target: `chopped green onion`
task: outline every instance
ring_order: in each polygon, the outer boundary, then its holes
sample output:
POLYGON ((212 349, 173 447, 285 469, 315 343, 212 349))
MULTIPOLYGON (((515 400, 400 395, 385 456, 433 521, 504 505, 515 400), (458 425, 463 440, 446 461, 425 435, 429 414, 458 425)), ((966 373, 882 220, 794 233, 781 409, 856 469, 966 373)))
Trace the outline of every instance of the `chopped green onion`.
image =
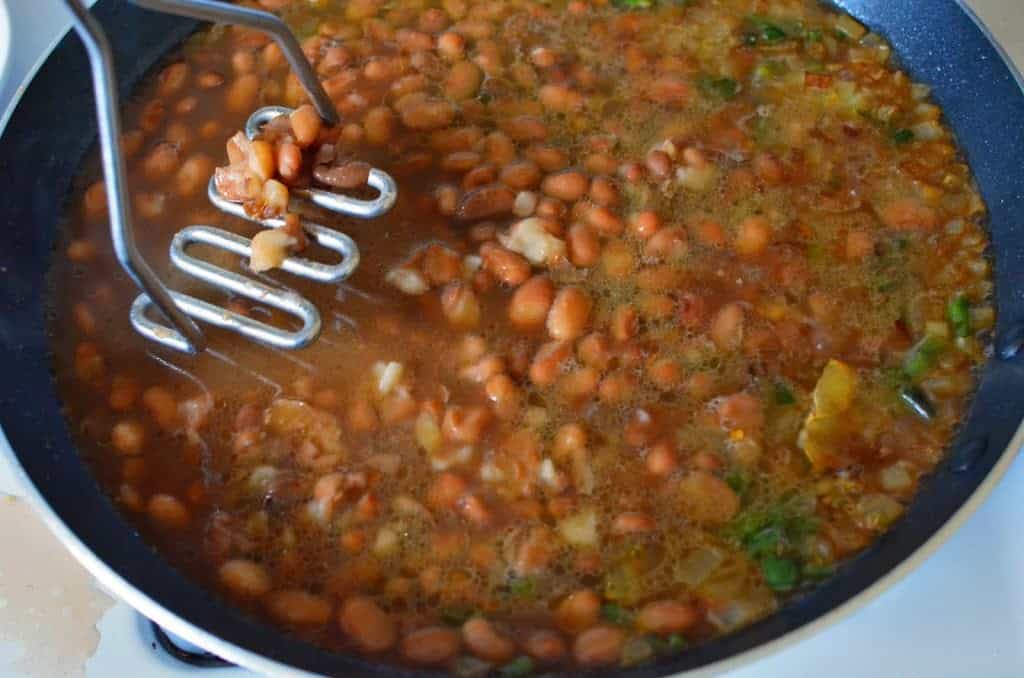
POLYGON ((503 678, 523 678, 530 675, 534 670, 534 664, 531 658, 527 656, 520 656, 501 667, 498 674, 503 678))
POLYGON ((517 598, 533 598, 536 592, 536 584, 533 578, 527 577, 513 579, 508 586, 511 595, 517 598))
POLYGON ((777 43, 786 40, 788 36, 786 32, 783 28, 763 17, 755 15, 747 16, 747 21, 755 29, 753 33, 757 41, 769 44, 777 43))
POLYGON ((750 488, 751 482, 749 477, 741 471, 737 470, 733 470, 725 475, 725 480, 731 489, 739 495, 741 499, 744 499, 750 488))
POLYGON ((627 9, 647 9, 653 6, 652 0, 615 0, 615 5, 620 8, 627 9))
POLYGON ((903 145, 914 140, 915 136, 912 130, 905 128, 894 130, 891 135, 892 141, 897 145, 903 145))
POLYGON ((776 60, 766 60, 761 62, 755 67, 754 74, 755 79, 762 80, 775 79, 785 74, 789 70, 784 62, 776 60))
POLYGON ((710 76, 701 76, 697 82, 698 86, 706 96, 727 100, 731 100, 738 94, 740 87, 737 81, 727 77, 718 78, 714 78, 710 76))
POLYGON ((896 289, 899 285, 898 281, 891 280, 887 280, 879 284, 877 288, 879 292, 884 293, 888 293, 896 289))
POLYGON ((677 654, 682 651, 685 650, 688 644, 685 638, 681 634, 675 633, 669 636, 666 640, 666 654, 677 654))
POLYGON ((804 34, 804 39, 808 42, 820 42, 823 38, 823 33, 821 29, 807 29, 804 34))
POLYGON ((928 335, 919 341, 912 349, 904 361, 903 370, 906 375, 911 378, 917 378, 929 371, 935 364, 938 357, 946 348, 945 342, 936 336, 928 335))
POLYGON ((601 614, 603 618, 617 625, 628 625, 632 620, 632 615, 624 608, 617 603, 604 603, 601 607, 601 614))
POLYGON ((779 554, 784 541, 784 536, 781 529, 776 526, 771 526, 759 532, 747 540, 745 546, 747 551, 752 557, 757 558, 764 556, 774 556, 779 554))
POLYGON ((818 581, 826 579, 832 576, 835 572, 835 567, 832 565, 821 565, 809 564, 804 566, 802 573, 805 578, 818 581))
POLYGON ((775 386, 775 393, 774 393, 776 404, 781 405, 790 405, 796 403, 796 399, 793 393, 785 383, 781 382, 777 382, 775 386))
POLYGON ((900 392, 900 399, 903 404, 920 417, 925 420, 929 420, 933 418, 935 414, 934 407, 927 397, 918 389, 911 387, 904 387, 900 392))
POLYGON ((797 566, 792 560, 774 557, 765 557, 761 563, 762 574, 766 583, 775 591, 788 591, 795 587, 799 578, 799 572, 797 566))
POLYGON ((963 294, 958 294, 950 303, 947 310, 949 320, 954 329, 954 332, 957 337, 967 337, 971 335, 971 321, 969 304, 966 298, 963 294))

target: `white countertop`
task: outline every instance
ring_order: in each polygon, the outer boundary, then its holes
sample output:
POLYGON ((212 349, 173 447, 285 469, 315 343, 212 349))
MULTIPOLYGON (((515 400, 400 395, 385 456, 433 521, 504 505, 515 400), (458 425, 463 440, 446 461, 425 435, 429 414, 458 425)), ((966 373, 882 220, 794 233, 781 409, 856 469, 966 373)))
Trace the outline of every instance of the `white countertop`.
MULTIPOLYGON (((905 677, 1024 676, 1024 543, 1020 538, 1019 524, 1024 496, 1024 460, 1018 459, 988 500, 958 532, 916 571, 858 612, 805 641, 730 674, 731 678, 820 678, 905 677)), ((17 483, 0 458, 0 678, 59 675, 181 677, 186 672, 153 650, 131 611, 99 591, 88 574, 70 558, 23 501, 2 494, 18 494, 17 483)), ((60 0, 0 0, 0 110, 5 110, 21 82, 68 23, 60 0), (9 34, 14 36, 5 69, 3 63, 9 34), (10 14, 10 34, 5 30, 4 1, 10 14)), ((966 0, 992 30, 1017 64, 1024 67, 1024 2, 1020 0, 966 0)), ((241 677, 245 672, 236 669, 208 671, 203 675, 241 677)), ((0 431, 0 447, 7 444, 0 431)))

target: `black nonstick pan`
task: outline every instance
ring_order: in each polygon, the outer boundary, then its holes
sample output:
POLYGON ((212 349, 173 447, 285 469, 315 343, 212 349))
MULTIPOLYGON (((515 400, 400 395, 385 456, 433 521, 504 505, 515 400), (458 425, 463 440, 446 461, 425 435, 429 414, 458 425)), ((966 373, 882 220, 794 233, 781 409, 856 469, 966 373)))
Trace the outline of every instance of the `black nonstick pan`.
MULTIPOLYGON (((65 36, 29 83, 2 135, 0 143, 0 305, 0 424, 10 443, 15 463, 49 524, 79 560, 112 591, 159 624, 227 659, 263 673, 306 672, 331 675, 395 675, 397 670, 315 648, 243 615, 184 577, 156 554, 114 509, 75 450, 54 386, 48 338, 48 275, 65 201, 80 163, 96 142, 96 129, 88 63, 76 37, 65 36)), ((982 370, 978 392, 945 462, 925 483, 903 519, 863 553, 841 567, 835 578, 763 621, 664 661, 633 669, 608 670, 604 674, 633 677, 670 675, 690 670, 717 671, 820 627, 902 576, 946 538, 1001 477, 1024 440, 1024 168, 1024 97, 1021 80, 986 30, 957 0, 839 0, 836 5, 888 39, 913 79, 930 85, 972 168, 989 209, 998 316, 994 354, 982 370)), ((112 40, 124 96, 146 71, 197 27, 194 22, 141 10, 118 0, 100 0, 93 10, 112 40)))

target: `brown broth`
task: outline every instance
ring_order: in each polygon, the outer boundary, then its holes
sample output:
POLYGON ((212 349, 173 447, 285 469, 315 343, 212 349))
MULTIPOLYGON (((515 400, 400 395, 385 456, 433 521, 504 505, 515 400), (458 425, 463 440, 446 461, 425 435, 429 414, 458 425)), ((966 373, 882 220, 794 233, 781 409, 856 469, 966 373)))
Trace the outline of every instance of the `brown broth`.
MULTIPOLYGON (((274 351, 210 329, 210 350, 196 357, 168 354, 133 334, 126 314, 135 292, 112 256, 94 161, 87 165, 66 223, 65 255, 56 261, 53 342, 59 386, 81 450, 114 501, 171 562, 242 607, 331 650, 383 652, 387 660, 471 670, 471 655, 496 666, 530 654, 534 666, 640 662, 748 624, 809 589, 896 521, 922 477, 939 461, 967 402, 993 320, 983 205, 928 93, 890 65, 885 41, 809 0, 696 0, 627 10, 604 2, 322 2, 273 3, 297 31, 350 128, 323 131, 305 161, 322 142, 395 175, 401 188, 395 209, 372 223, 315 213, 316 220, 354 237, 363 263, 342 286, 315 285, 272 271, 265 276, 299 291, 321 309, 322 338, 301 352, 274 351), (524 191, 562 195, 561 216, 547 221, 558 247, 585 222, 602 251, 594 265, 579 265, 577 249, 528 267, 558 291, 575 286, 590 301, 569 300, 556 319, 541 305, 541 321, 526 329, 508 319, 516 284, 502 284, 487 249, 522 221, 509 212, 460 222, 440 206, 439 185, 464 201, 462 163, 499 169, 510 161, 488 136, 521 122, 529 115, 547 138, 512 143, 514 158, 547 161, 555 148, 584 179, 587 196, 543 182, 558 171, 542 167, 524 191), (460 58, 438 57, 435 48, 444 32, 445 51, 461 42, 483 81, 454 103, 452 123, 419 130, 391 89, 398 77, 420 74, 433 105, 461 92, 446 78, 460 58), (387 277, 399 266, 430 278, 427 249, 458 264, 421 295, 403 294, 387 277), (457 288, 481 307, 469 329, 441 301, 457 288), (386 140, 366 139, 366 111, 385 106, 395 116, 386 140), (549 381, 535 361, 552 335, 570 337, 549 381), (900 401, 907 390, 928 401, 935 415, 924 421, 900 401), (400 363, 403 376, 382 393, 375 368, 400 363), (466 374, 486 358, 502 379, 482 384, 466 374), (564 443, 574 424, 586 431, 582 446, 564 443), (493 401, 498 388, 513 390, 516 405, 493 401), (472 615, 488 619, 497 632, 464 624, 472 615), (350 71, 354 83, 340 92, 331 84, 350 71), (486 419, 478 434, 461 417, 486 419), (615 195, 594 188, 598 176, 615 195)), ((275 313, 218 296, 167 265, 171 234, 189 224, 211 224, 252 237, 258 227, 220 213, 205 200, 205 180, 183 191, 182 162, 225 165, 224 145, 258 105, 303 103, 280 60, 260 35, 219 27, 195 34, 125 109, 138 246, 169 286, 281 323, 275 313), (151 154, 163 142, 174 160, 164 172, 151 154), (239 93, 247 78, 258 85, 247 100, 239 93)), ((204 255, 244 274, 246 262, 207 251, 204 255)))

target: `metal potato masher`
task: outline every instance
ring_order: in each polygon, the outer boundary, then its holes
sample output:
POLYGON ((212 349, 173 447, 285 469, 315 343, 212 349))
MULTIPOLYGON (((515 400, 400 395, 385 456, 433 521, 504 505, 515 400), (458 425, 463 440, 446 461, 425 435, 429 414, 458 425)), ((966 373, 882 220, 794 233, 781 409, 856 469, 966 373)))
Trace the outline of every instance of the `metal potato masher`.
MULTIPOLYGON (((135 246, 120 142, 121 132, 117 86, 111 50, 103 29, 78 0, 64 0, 73 15, 73 26, 86 47, 93 78, 103 172, 105 177, 111 231, 116 257, 141 292, 132 305, 129 317, 135 329, 150 340, 185 353, 199 353, 206 347, 206 339, 195 319, 225 329, 275 348, 294 349, 305 347, 319 336, 322 321, 316 307, 295 291, 274 287, 196 257, 188 252, 191 245, 201 244, 244 257, 251 256, 251 239, 208 225, 190 225, 174 235, 170 247, 170 260, 175 267, 208 285, 279 310, 296 318, 301 323, 298 329, 282 329, 193 296, 169 290, 155 274, 135 246), (153 319, 153 305, 169 324, 153 319)), ((293 34, 282 20, 270 13, 208 0, 129 0, 140 7, 212 22, 244 25, 265 32, 275 40, 320 117, 331 126, 340 121, 335 106, 322 87, 293 34)), ((279 267, 287 273, 319 282, 336 284, 350 276, 360 262, 357 244, 346 234, 303 219, 302 227, 315 243, 340 255, 339 263, 326 264, 291 255, 279 267)), ((290 194, 324 209, 345 215, 369 219, 389 212, 397 197, 397 185, 387 173, 375 168, 369 172, 368 184, 380 193, 374 200, 363 200, 316 188, 291 188, 290 194)), ((219 192, 211 176, 208 188, 209 199, 218 209, 269 228, 281 228, 286 222, 278 218, 257 219, 245 213, 243 206, 228 200, 219 192)), ((270 119, 292 112, 289 108, 273 106, 259 109, 248 118, 245 131, 251 140, 270 119)))

